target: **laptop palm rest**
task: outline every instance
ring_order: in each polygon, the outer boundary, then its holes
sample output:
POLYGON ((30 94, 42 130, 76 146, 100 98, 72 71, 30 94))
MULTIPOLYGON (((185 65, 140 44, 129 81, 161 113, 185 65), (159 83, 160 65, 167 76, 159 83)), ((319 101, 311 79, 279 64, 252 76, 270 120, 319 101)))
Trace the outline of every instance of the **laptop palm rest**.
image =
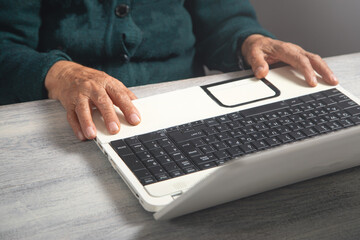
POLYGON ((261 152, 243 157, 237 158, 220 168, 156 213, 154 214, 154 218, 158 220, 166 220, 224 203, 273 189, 333 172, 360 165, 360 148, 354 147, 354 143, 360 142, 360 126, 352 128, 296 143, 261 152))

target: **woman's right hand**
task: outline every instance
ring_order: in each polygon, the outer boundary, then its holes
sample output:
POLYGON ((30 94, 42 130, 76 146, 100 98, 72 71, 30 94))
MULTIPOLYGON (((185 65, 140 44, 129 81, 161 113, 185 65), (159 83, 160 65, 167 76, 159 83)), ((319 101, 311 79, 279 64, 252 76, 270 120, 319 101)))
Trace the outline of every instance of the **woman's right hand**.
POLYGON ((113 105, 119 106, 129 124, 136 125, 140 123, 140 114, 131 101, 137 98, 123 83, 116 79, 101 71, 86 67, 76 63, 68 61, 59 61, 50 68, 47 74, 45 81, 45 86, 48 91, 49 98, 60 100, 67 112, 67 118, 75 134, 81 140, 96 138, 96 129, 92 119, 91 111, 94 105, 99 110, 104 119, 107 129, 110 134, 116 134, 120 129, 120 122, 115 112, 113 105))

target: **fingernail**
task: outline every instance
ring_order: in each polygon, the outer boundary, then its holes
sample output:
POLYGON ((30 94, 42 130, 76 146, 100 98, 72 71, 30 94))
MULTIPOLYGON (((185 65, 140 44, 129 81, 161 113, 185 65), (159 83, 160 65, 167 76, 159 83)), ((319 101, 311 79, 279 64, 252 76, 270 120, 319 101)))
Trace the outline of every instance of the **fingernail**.
POLYGON ((85 138, 83 135, 81 131, 80 130, 77 134, 78 139, 82 141, 86 139, 85 138))
POLYGON ((114 122, 110 122, 108 125, 108 127, 110 131, 111 132, 116 133, 114 132, 118 132, 119 128, 117 124, 114 122))
POLYGON ((335 82, 337 85, 338 81, 338 80, 334 74, 333 76, 332 74, 331 79, 335 85, 335 82))
POLYGON ((138 124, 140 121, 140 119, 138 115, 134 113, 129 116, 129 120, 131 124, 138 124))
POLYGON ((317 78, 315 75, 312 79, 312 83, 314 87, 315 86, 317 85, 317 78))
POLYGON ((262 72, 264 69, 265 68, 261 66, 257 68, 256 69, 254 73, 255 73, 255 76, 259 75, 261 71, 262 72))
POLYGON ((92 127, 88 127, 86 130, 86 132, 87 138, 91 138, 95 137, 95 132, 93 128, 92 127))

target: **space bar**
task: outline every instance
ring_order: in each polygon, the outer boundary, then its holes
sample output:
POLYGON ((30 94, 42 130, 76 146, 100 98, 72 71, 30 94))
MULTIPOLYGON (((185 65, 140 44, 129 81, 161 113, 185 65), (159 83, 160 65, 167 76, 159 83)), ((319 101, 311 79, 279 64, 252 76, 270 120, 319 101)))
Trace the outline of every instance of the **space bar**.
POLYGON ((286 102, 282 101, 278 102, 277 102, 261 106, 248 109, 241 111, 242 114, 246 117, 255 116, 253 115, 261 114, 272 111, 281 109, 288 108, 289 106, 286 102))

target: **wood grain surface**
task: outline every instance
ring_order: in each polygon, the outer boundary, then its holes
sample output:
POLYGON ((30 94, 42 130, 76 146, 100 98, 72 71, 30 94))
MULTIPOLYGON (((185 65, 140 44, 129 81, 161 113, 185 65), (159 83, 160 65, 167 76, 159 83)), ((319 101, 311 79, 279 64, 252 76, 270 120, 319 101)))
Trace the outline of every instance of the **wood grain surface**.
MULTIPOLYGON (((77 140, 66 120, 65 111, 59 102, 52 100, 43 100, 0 107, 0 239, 144 239, 148 240, 213 239, 360 239, 360 167, 354 168, 242 199, 166 222, 158 222, 153 219, 152 214, 145 211, 107 160, 92 141, 82 142, 77 140)), ((327 58, 326 60, 341 82, 342 86, 360 98, 360 53, 327 58)), ((150 85, 132 88, 139 98, 155 94, 213 81, 210 77, 150 85)))

